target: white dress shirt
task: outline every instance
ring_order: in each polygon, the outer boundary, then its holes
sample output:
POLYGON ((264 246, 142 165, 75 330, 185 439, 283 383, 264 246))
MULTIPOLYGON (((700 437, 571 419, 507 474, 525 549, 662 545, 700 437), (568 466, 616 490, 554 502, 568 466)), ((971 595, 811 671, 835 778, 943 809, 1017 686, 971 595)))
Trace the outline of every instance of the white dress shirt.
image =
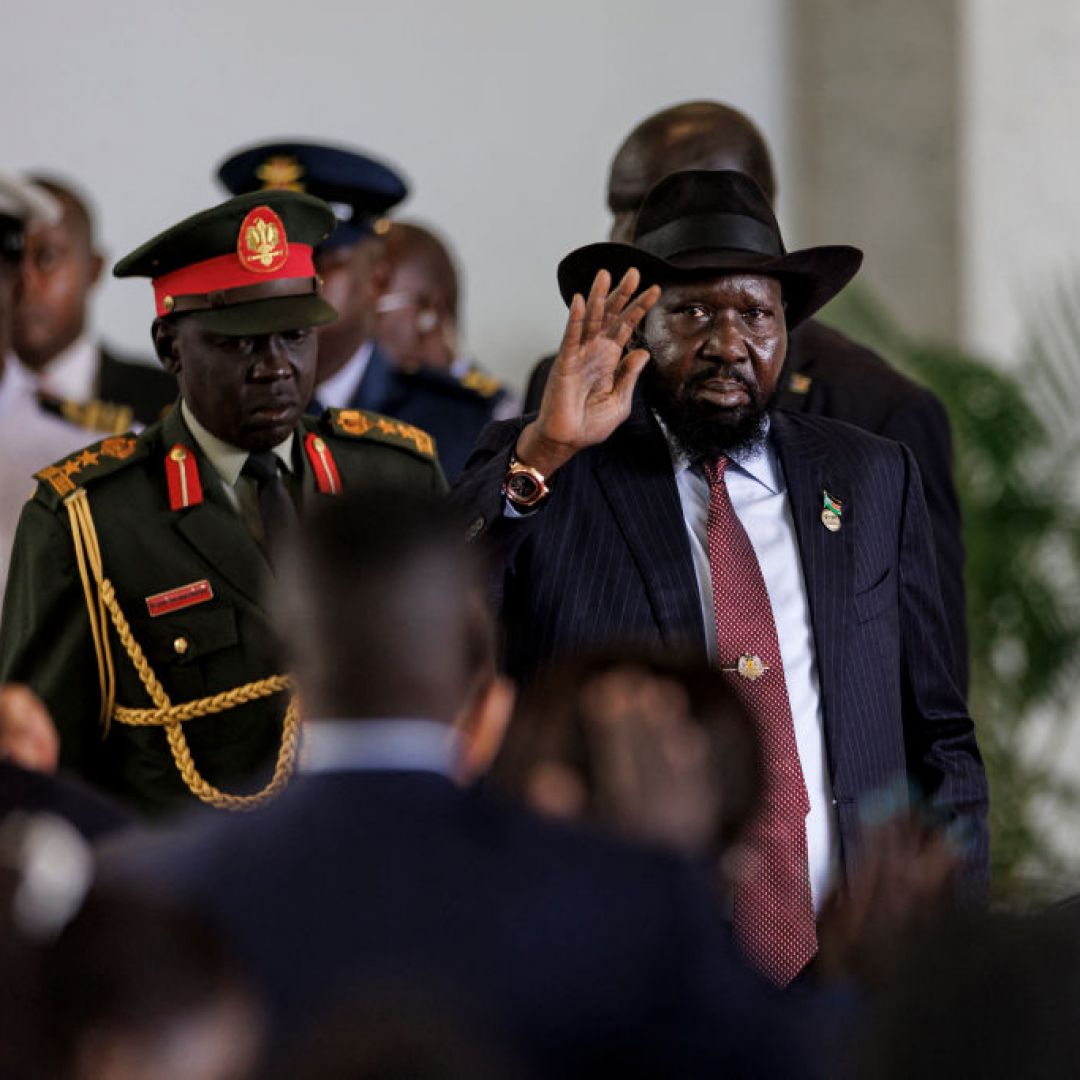
POLYGON ((346 770, 351 771, 379 770, 432 772, 453 779, 459 755, 459 737, 450 725, 432 720, 404 718, 374 719, 351 720, 333 719, 305 720, 302 730, 299 770, 306 774, 346 770))
POLYGON ((31 376, 36 379, 38 388, 48 394, 65 401, 86 402, 96 398, 99 362, 99 348, 89 330, 85 330, 76 340, 49 362, 40 374, 31 376))
POLYGON ((10 354, 4 360, 0 376, 0 597, 3 594, 15 529, 24 504, 35 488, 34 473, 95 441, 95 433, 68 423, 41 410, 36 397, 36 383, 33 375, 10 354))
MULTIPOLYGON (((806 821, 810 878, 815 910, 819 909, 835 876, 839 859, 837 828, 825 744, 822 707, 812 626, 800 554, 784 477, 775 449, 769 439, 750 451, 732 454, 724 475, 732 505, 752 544, 764 578, 774 618, 799 754, 811 808, 806 821)), ((711 577, 708 555, 707 524, 710 499, 708 481, 672 448, 673 466, 695 568, 710 660, 730 665, 735 658, 717 656, 711 577)))
POLYGON ((374 346, 372 339, 367 339, 339 371, 315 387, 313 397, 325 408, 347 408, 369 365, 374 346))

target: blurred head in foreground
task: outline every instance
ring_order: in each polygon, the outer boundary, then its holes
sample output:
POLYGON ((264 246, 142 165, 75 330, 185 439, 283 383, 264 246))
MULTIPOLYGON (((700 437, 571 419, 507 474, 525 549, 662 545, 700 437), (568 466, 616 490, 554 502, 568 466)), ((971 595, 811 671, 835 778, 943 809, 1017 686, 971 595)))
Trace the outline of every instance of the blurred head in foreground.
POLYGON ((254 1075, 261 1038, 261 1022, 256 1003, 220 940, 204 924, 185 912, 115 890, 94 890, 56 940, 45 948, 40 971, 41 1058, 47 1075, 95 1080, 123 1080, 152 1076, 159 1080, 239 1080, 254 1075))
POLYGON ((759 797, 761 782, 757 743, 748 718, 723 676, 704 664, 630 652, 614 652, 552 668, 533 684, 518 708, 493 774, 494 784, 547 814, 591 821, 636 838, 667 844, 691 855, 715 858, 735 849, 759 797))
POLYGON ((307 719, 428 719, 454 726, 459 736, 459 779, 466 782, 485 769, 500 740, 514 699, 510 685, 495 670, 493 619, 487 603, 485 578, 475 549, 465 544, 465 527, 441 496, 372 489, 320 501, 279 574, 276 619, 300 693, 307 719))

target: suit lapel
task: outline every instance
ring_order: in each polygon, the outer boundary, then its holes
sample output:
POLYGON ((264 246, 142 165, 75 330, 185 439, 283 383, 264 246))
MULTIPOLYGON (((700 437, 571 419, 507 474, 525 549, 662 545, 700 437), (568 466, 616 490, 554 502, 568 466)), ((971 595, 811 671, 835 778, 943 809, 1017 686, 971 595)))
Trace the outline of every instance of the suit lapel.
POLYGON ((644 585, 663 640, 667 646, 684 650, 689 646, 704 649, 704 630, 698 586, 668 446, 649 412, 638 402, 626 423, 599 449, 595 470, 597 481, 622 533, 644 585))
MULTIPOLYGON (((172 512, 172 523, 175 530, 215 572, 226 580, 257 607, 261 609, 272 577, 267 561, 222 490, 220 478, 199 450, 197 444, 182 422, 178 406, 163 419, 162 428, 165 454, 177 441, 195 449, 204 496, 203 501, 189 508, 172 512)), ((161 482, 164 487, 166 481, 163 467, 161 482)))
POLYGON ((840 723, 845 667, 846 617, 850 610, 853 587, 853 527, 858 509, 849 501, 849 478, 844 462, 829 454, 828 446, 818 435, 783 415, 773 415, 774 438, 785 477, 789 500, 800 551, 814 637, 824 716, 830 754, 835 762, 841 736, 840 723), (826 528, 822 520, 823 492, 843 502, 842 527, 835 533, 826 528))
POLYGON ((381 412, 386 411, 396 385, 395 370, 389 358, 379 347, 377 343, 373 343, 368 362, 360 381, 355 390, 349 403, 350 408, 381 412))

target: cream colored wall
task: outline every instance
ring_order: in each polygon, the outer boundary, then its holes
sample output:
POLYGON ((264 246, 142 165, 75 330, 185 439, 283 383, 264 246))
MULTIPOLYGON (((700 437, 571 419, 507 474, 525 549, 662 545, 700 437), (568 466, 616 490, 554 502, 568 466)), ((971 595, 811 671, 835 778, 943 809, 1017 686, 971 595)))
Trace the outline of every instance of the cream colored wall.
POLYGON ((1025 5, 996 0, 965 0, 963 14, 961 169, 962 330, 965 341, 1006 364, 1024 347, 1026 316, 1066 269, 1075 274, 1080 264, 1080 7, 1072 0, 1043 0, 1025 5))
MULTIPOLYGON (((607 226, 603 197, 607 160, 623 135, 640 117, 667 104, 692 97, 716 97, 737 103, 754 115, 775 145, 781 168, 787 160, 785 14, 784 0, 628 0, 619 6, 593 0, 516 3, 511 0, 359 2, 261 0, 99 1, 7 0, 4 7, 5 60, 0 67, 0 97, 7 110, 0 166, 17 169, 46 166, 77 177, 98 200, 108 244, 114 257, 221 195, 210 179, 211 166, 234 146, 288 133, 354 143, 401 165, 414 189, 401 213, 435 223, 456 243, 467 275, 467 338, 477 357, 515 380, 557 339, 563 312, 553 277, 558 259, 576 245, 602 238, 607 226)), ((109 282, 101 295, 98 321, 112 339, 131 350, 148 351, 151 310, 148 285, 109 282)))

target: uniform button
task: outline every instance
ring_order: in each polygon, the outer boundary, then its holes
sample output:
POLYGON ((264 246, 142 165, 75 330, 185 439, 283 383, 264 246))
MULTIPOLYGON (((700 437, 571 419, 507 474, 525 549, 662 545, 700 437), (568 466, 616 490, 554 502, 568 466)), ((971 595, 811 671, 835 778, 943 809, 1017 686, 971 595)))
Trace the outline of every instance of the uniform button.
POLYGON ((472 522, 467 529, 466 540, 471 541, 476 538, 483 529, 485 524, 485 520, 482 516, 472 522))
POLYGON ((317 437, 313 442, 313 446, 316 452, 322 453, 326 448, 325 441, 321 437, 317 437))
POLYGON ((185 637, 181 636, 175 639, 173 643, 174 650, 177 654, 182 656, 186 654, 189 648, 189 642, 185 637))
POLYGON ((185 449, 183 447, 177 446, 170 451, 170 458, 175 462, 183 462, 187 456, 185 449))

